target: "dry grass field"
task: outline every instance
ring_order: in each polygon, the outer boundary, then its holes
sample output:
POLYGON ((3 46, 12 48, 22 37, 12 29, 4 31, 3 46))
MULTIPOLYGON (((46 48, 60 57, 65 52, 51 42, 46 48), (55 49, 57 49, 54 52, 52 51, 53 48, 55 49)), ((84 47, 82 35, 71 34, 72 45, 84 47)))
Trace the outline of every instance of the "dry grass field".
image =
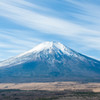
POLYGON ((100 100, 100 83, 86 83, 70 82, 48 82, 46 83, 0 83, 0 100, 100 100))
POLYGON ((100 83, 85 83, 71 82, 47 82, 45 83, 0 83, 0 89, 13 89, 28 90, 39 90, 52 91, 56 91, 71 90, 89 90, 95 92, 100 92, 100 83))

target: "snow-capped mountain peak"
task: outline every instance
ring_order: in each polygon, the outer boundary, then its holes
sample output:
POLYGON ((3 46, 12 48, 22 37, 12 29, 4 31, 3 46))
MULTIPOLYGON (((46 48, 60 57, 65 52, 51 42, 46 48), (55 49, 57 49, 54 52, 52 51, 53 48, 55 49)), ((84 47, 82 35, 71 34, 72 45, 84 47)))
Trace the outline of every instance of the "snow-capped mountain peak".
POLYGON ((48 49, 52 49, 57 48, 63 51, 66 47, 62 44, 58 42, 45 42, 40 44, 34 48, 33 47, 33 51, 39 51, 37 52, 48 49))
POLYGON ((69 48, 64 46, 64 45, 59 42, 44 42, 38 45, 32 49, 18 56, 20 56, 25 55, 31 53, 40 53, 38 52, 49 50, 49 54, 50 52, 51 54, 53 49, 55 52, 59 52, 60 51, 65 54, 69 55, 73 55, 71 54, 72 52, 69 48))
POLYGON ((59 42, 45 42, 43 43, 42 43, 38 45, 32 49, 15 57, 13 57, 0 63, 0 67, 4 66, 13 65, 11 66, 23 63, 32 61, 39 60, 47 59, 49 62, 49 63, 53 63, 51 62, 57 60, 58 59, 54 56, 56 55, 57 57, 61 56, 63 57, 65 55, 70 57, 74 57, 80 59, 80 60, 84 60, 84 57, 82 56, 78 53, 65 46, 59 42), (52 56, 49 56, 50 55, 52 56))
POLYGON ((74 81, 79 80, 77 81, 84 80, 96 80, 96 79, 100 81, 100 61, 98 61, 96 60, 83 55, 69 48, 58 42, 45 42, 43 43, 42 43, 30 50, 26 52, 15 57, 13 57, 0 63, 0 82, 37 82, 56 81, 67 81, 71 80, 74 81))

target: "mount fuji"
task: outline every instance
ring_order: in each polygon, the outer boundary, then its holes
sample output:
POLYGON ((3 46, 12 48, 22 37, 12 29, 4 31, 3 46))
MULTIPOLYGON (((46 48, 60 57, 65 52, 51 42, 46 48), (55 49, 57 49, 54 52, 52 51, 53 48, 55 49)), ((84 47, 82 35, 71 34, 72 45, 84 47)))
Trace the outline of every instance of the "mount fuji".
POLYGON ((81 54, 69 48, 58 42, 46 42, 42 43, 30 50, 26 52, 15 57, 13 57, 4 61, 0 62, 0 82, 4 83, 7 82, 28 82, 44 82, 63 81, 100 81, 100 61, 96 60, 81 54))

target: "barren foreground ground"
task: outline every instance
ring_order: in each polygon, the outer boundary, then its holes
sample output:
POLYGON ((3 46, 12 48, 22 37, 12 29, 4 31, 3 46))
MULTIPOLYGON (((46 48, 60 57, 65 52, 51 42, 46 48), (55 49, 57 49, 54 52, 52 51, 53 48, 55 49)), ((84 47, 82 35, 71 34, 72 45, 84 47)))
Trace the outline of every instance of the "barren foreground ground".
POLYGON ((71 91, 67 91, 69 90, 63 91, 50 91, 34 90, 0 90, 0 100, 100 100, 100 94, 99 92, 97 93, 90 91, 85 90, 83 91, 84 90, 80 91, 81 90, 73 91, 75 90, 71 91))
POLYGON ((47 83, 16 83, 18 84, 12 83, 3 83, 5 84, 1 83, 0 86, 0 100, 100 100, 100 83, 85 83, 69 82, 49 82, 47 83))
POLYGON ((13 89, 28 90, 41 90, 52 91, 56 91, 71 90, 89 90, 95 92, 100 92, 100 83, 85 83, 71 82, 48 82, 46 83, 16 83, 18 84, 14 83, 1 83, 0 85, 0 89, 13 89))

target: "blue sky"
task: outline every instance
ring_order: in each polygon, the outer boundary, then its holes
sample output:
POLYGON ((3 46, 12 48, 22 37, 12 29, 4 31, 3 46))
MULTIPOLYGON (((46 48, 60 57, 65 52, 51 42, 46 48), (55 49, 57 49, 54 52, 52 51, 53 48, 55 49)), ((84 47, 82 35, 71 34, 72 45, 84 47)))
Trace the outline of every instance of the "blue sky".
POLYGON ((8 58, 12 57, 31 49, 38 44, 45 41, 58 41, 71 48, 81 53, 97 59, 100 60, 100 0, 0 0, 0 59, 1 61, 8 58))

